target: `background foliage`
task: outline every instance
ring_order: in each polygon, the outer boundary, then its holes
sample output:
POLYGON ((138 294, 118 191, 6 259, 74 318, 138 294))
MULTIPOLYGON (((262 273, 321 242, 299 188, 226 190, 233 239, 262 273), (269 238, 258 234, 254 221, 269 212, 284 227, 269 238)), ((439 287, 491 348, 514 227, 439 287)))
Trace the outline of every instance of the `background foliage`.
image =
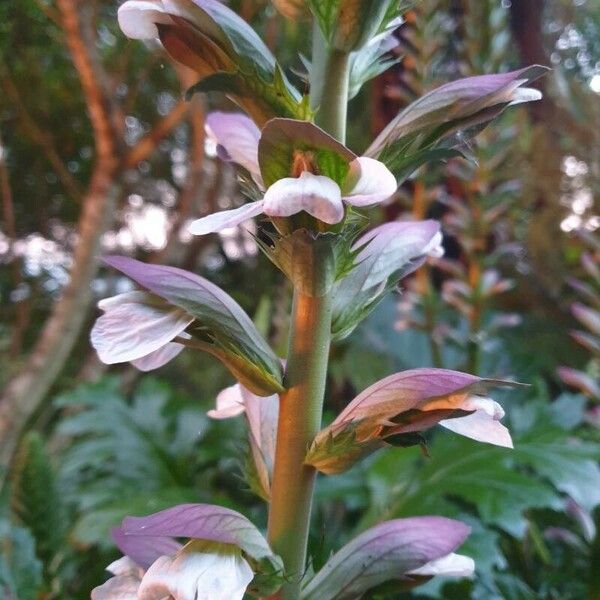
MULTIPOLYGON (((97 266, 93 257, 102 252, 120 252, 197 271, 223 287, 241 303, 276 348, 285 349, 290 290, 242 230, 191 240, 184 228, 190 218, 239 203, 231 167, 216 160, 202 128, 208 108, 230 108, 218 95, 183 103, 181 93, 194 82, 154 47, 126 40, 116 26, 117 1, 8 0, 0 4, 0 174, 2 210, 0 237, 0 386, 6 389, 0 405, 4 482, 0 518, 0 596, 21 599, 82 599, 104 578, 103 567, 116 556, 108 532, 124 515, 148 513, 179 502, 204 501, 228 505, 264 524, 262 502, 251 493, 240 474, 245 448, 243 422, 210 422, 205 413, 230 377, 211 358, 184 352, 156 376, 143 378, 127 366, 106 370, 92 354, 86 334, 95 315, 92 301, 125 289, 124 279, 97 266), (82 70, 72 36, 82 39, 98 89, 81 88, 82 70), (103 162, 98 126, 85 113, 99 98, 111 155, 103 162), (69 13, 79 18, 79 31, 69 31, 69 13), (100 174, 109 182, 99 189, 100 174)), ((429 437, 429 457, 412 448, 380 453, 345 475, 319 479, 317 516, 310 550, 315 569, 352 534, 386 517, 439 513, 470 523, 474 531, 463 550, 477 559, 477 578, 457 583, 432 582, 405 597, 488 600, 600 598, 600 539, 597 533, 600 482, 598 294, 600 283, 597 200, 600 186, 600 90, 600 5, 592 0, 420 0, 397 31, 396 64, 359 93, 350 106, 349 143, 358 152, 403 106, 428 89, 457 77, 504 70, 535 62, 553 66, 542 102, 509 113, 465 149, 476 161, 455 160, 419 171, 379 214, 381 222, 408 215, 441 219, 445 235, 446 258, 420 270, 333 351, 327 398, 327 414, 332 417, 362 388, 395 370, 431 365, 462 369, 486 376, 513 377, 532 386, 501 397, 515 440, 515 451, 483 446, 442 431, 429 437)), ((299 53, 306 53, 307 26, 282 19, 267 2, 232 2, 291 70, 302 71, 299 53)))

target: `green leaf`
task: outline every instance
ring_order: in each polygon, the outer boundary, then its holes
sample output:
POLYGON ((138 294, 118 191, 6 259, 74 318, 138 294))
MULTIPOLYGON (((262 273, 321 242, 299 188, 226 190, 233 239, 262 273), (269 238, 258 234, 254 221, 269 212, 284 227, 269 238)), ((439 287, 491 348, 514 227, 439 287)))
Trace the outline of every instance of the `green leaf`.
POLYGON ((559 427, 549 427, 542 424, 525 433, 515 446, 515 460, 534 469, 539 475, 548 480, 560 491, 569 495, 586 509, 591 510, 600 504, 600 468, 597 463, 600 458, 600 449, 597 445, 575 438, 570 439, 559 427))
POLYGON ((36 432, 31 432, 26 435, 21 444, 12 471, 11 502, 14 513, 32 533, 36 542, 37 553, 47 567, 62 550, 67 529, 66 509, 59 491, 53 469, 45 450, 42 437, 36 432))
POLYGON ((34 538, 27 529, 12 526, 6 521, 0 521, 0 597, 9 600, 37 600, 43 584, 42 575, 42 564, 36 557, 34 538))
POLYGON ((199 408, 176 408, 169 389, 152 377, 146 377, 136 391, 131 401, 118 391, 116 379, 104 379, 97 383, 81 386, 55 400, 55 406, 68 409, 60 422, 57 432, 63 448, 60 458, 60 489, 65 501, 77 507, 78 517, 71 535, 79 545, 99 544, 105 548, 112 547, 109 532, 126 514, 145 514, 180 503, 197 501, 211 473, 210 468, 222 455, 224 447, 208 443, 200 447, 198 443, 206 437, 208 419, 199 408), (202 487, 197 478, 202 464, 202 487))
POLYGON ((341 186, 349 170, 349 163, 357 156, 342 144, 318 127, 310 122, 289 119, 277 118, 268 122, 262 130, 258 153, 260 167, 264 182, 267 187, 281 179, 292 176, 293 166, 297 153, 304 153, 306 159, 314 164, 318 175, 324 175, 334 180, 341 186))

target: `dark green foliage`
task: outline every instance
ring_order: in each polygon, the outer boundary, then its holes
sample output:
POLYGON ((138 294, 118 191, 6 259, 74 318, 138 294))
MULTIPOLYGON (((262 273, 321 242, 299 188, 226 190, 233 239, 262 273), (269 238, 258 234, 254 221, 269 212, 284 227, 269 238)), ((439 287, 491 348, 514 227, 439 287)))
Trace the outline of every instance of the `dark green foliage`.
POLYGON ((67 517, 64 504, 58 487, 54 470, 46 451, 42 437, 36 432, 29 432, 22 442, 13 469, 11 484, 13 513, 31 533, 35 541, 35 552, 47 569, 54 568, 64 547, 67 524, 67 517))
POLYGON ((0 520, 0 597, 6 600, 36 600, 42 586, 42 564, 36 556, 35 541, 27 529, 13 526, 6 520, 0 520))
MULTIPOLYGON (((83 545, 99 544, 111 548, 109 532, 125 515, 150 513, 179 503, 205 501, 214 501, 216 493, 222 503, 230 503, 221 488, 221 469, 227 465, 222 456, 232 456, 236 442, 232 437, 219 438, 218 431, 208 428, 208 420, 199 408, 181 404, 165 384, 147 377, 134 393, 131 404, 119 390, 119 381, 113 378, 79 388, 72 393, 61 396, 55 404, 66 412, 56 432, 68 445, 62 454, 60 466, 61 489, 78 514, 71 537, 83 545)), ((236 422, 223 424, 235 430, 236 422)), ((234 468, 230 459, 228 470, 234 468)))

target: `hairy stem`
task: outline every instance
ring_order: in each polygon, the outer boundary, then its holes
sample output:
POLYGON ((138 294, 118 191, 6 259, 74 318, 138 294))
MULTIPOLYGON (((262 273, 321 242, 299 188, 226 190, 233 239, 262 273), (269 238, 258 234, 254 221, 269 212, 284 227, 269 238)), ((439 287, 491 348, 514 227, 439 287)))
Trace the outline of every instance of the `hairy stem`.
MULTIPOLYGON (((330 344, 332 304, 330 293, 320 296, 308 294, 295 288, 286 377, 287 392, 281 396, 275 461, 269 514, 268 537, 274 551, 282 557, 288 580, 276 597, 282 600, 299 600, 302 579, 305 569, 313 491, 316 477, 316 469, 303 464, 308 447, 320 429, 330 344)), ((345 139, 349 68, 348 55, 328 48, 316 24, 313 28, 313 48, 311 80, 311 104, 317 111, 317 124, 341 141, 345 139)), ((310 273, 315 278, 322 277, 317 268, 310 273)), ((322 289, 316 280, 313 289, 322 289)))

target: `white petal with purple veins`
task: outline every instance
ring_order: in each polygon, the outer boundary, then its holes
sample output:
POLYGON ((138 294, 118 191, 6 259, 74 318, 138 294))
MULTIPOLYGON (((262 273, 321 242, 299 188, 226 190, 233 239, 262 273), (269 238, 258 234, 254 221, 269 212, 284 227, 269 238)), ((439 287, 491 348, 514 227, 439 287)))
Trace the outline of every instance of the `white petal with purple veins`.
POLYGON ((217 396, 216 401, 216 409, 210 410, 207 412, 208 416, 214 419, 225 419, 242 414, 245 410, 244 398, 243 396, 241 384, 236 384, 222 390, 217 396))
POLYGON ((470 397, 461 404, 460 409, 475 411, 463 417, 439 421, 440 425, 458 434, 478 441, 512 449, 513 445, 509 431, 500 421, 505 413, 501 406, 496 402, 488 398, 470 397))
POLYGON ((264 212, 263 207, 263 201, 258 201, 247 204, 235 209, 223 211, 206 216, 191 223, 189 229, 190 233, 194 235, 203 235, 220 231, 224 229, 236 226, 264 212))
POLYGON ((152 353, 138 359, 130 361, 134 367, 143 372, 148 372, 160 368, 175 358, 185 348, 182 344, 170 342, 152 353))
POLYGON ((99 307, 106 312, 95 323, 91 333, 91 342, 103 363, 110 364, 132 361, 146 356, 158 350, 170 342, 181 333, 194 320, 187 313, 155 299, 152 295, 141 292, 131 292, 105 299, 99 303, 99 307))
POLYGON ((166 12, 160 0, 129 0, 120 6, 118 13, 118 20, 120 28, 127 37, 134 39, 149 39, 158 38, 158 31, 155 23, 169 24, 173 22, 166 12))
POLYGON ((209 113, 206 119, 206 129, 208 134, 218 145, 222 146, 231 160, 245 168, 253 177, 259 186, 263 186, 258 159, 258 144, 260 137, 260 130, 250 118, 240 113, 230 113, 217 111, 209 113))
POLYGON ((315 175, 306 171, 297 178, 282 178, 269 187, 264 196, 264 214, 275 217, 288 217, 303 211, 328 224, 334 224, 340 222, 344 215, 344 207, 342 202, 340 187, 328 177, 315 175))
POLYGON ((359 157, 350 162, 350 169, 344 184, 344 201, 354 206, 367 206, 377 204, 390 198, 397 191, 397 182, 395 177, 383 163, 368 157, 359 157))
POLYGON ((252 570, 237 548, 229 545, 195 541, 185 546, 177 555, 160 557, 150 567, 142 580, 138 593, 138 600, 163 600, 168 597, 177 600, 242 600, 248 585, 253 579, 252 570))

